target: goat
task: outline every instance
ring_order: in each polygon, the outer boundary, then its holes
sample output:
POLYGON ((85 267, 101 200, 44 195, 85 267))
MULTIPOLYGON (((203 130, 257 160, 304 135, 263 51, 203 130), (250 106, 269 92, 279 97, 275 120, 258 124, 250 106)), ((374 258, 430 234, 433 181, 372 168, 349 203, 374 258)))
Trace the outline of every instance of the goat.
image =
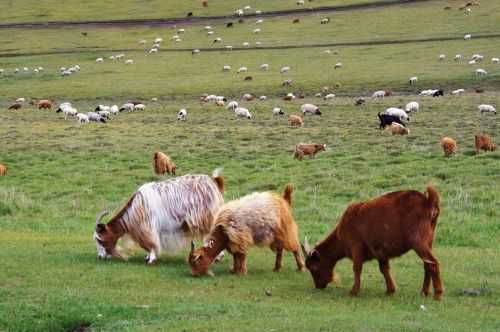
POLYGON ((492 143, 490 136, 485 134, 480 134, 482 135, 475 135, 475 142, 476 154, 480 154, 480 150, 487 151, 495 151, 496 149, 496 145, 492 143))
POLYGON ((153 163, 154 171, 156 175, 163 175, 166 173, 175 175, 176 170, 176 166, 169 156, 159 151, 158 151, 154 153, 153 163))
POLYGON ((315 144, 317 143, 311 144, 300 143, 295 146, 294 155, 294 159, 298 159, 298 160, 302 161, 305 155, 309 155, 310 159, 314 159, 316 154, 321 151, 325 151, 326 149, 326 144, 315 144))
POLYGON ((5 165, 1 164, 0 165, 0 176, 6 176, 7 174, 7 167, 5 165))
POLYGON ((457 149, 457 142, 453 139, 449 137, 444 137, 441 141, 441 145, 443 149, 443 151, 446 157, 448 157, 456 153, 457 149))

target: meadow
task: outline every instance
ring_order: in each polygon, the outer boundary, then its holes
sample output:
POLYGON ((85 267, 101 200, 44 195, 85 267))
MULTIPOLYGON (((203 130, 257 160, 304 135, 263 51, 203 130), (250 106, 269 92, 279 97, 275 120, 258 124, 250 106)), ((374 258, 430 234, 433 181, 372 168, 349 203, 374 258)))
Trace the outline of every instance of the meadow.
MULTIPOLYGON (((499 56, 496 38, 424 42, 402 44, 204 52, 192 57, 190 48, 213 47, 202 26, 188 25, 182 43, 173 46, 167 39, 176 31, 170 28, 88 28, 88 38, 81 37, 81 29, 1 30, 0 68, 7 70, 0 78, 0 163, 8 165, 9 173, 0 182, 0 331, 446 331, 500 331, 500 285, 499 242, 500 152, 474 154, 474 134, 487 133, 499 144, 498 116, 477 113, 477 104, 500 105, 500 65, 491 64, 490 57, 499 56), (213 268, 215 278, 191 278, 186 262, 187 250, 161 257, 158 266, 145 267, 142 251, 131 251, 129 261, 98 262, 92 234, 96 216, 104 207, 115 212, 142 183, 167 179, 153 175, 152 156, 157 149, 167 152, 178 165, 178 174, 208 174, 221 165, 226 182, 226 202, 254 191, 282 191, 286 183, 294 184, 293 205, 302 240, 306 235, 313 243, 326 237, 348 204, 402 188, 423 191, 429 182, 435 185, 441 196, 442 211, 437 228, 434 252, 441 263, 445 293, 441 302, 419 296, 423 275, 422 263, 413 252, 391 262, 398 291, 388 298, 376 263, 365 263, 360 298, 347 296, 353 280, 351 263, 344 259, 337 268, 343 281, 322 291, 314 289, 309 273, 296 273, 292 256, 286 253, 283 272, 273 273, 274 254, 265 248, 250 251, 248 276, 238 278, 228 273, 233 259, 228 256, 213 268), (120 104, 132 98, 146 101, 146 112, 121 113, 106 124, 80 125, 52 111, 39 111, 27 104, 17 112, 6 108, 20 96, 70 101, 82 112, 93 110, 97 104, 120 104), (378 129, 377 112, 417 100, 422 109, 410 119, 410 136, 396 137, 378 129), (241 102, 253 113, 253 120, 236 119, 230 111, 197 101, 201 93, 217 93, 239 100, 243 92, 268 95, 268 101, 241 102), (285 117, 275 117, 270 110, 280 105, 287 115, 298 114, 301 103, 316 103, 324 114, 320 117, 307 116, 303 128, 290 129, 285 117), (314 160, 294 161, 291 151, 298 142, 326 143, 328 148, 314 160), (395 96, 356 107, 353 102, 359 95, 369 96, 375 89, 393 89, 395 96), (136 41, 163 36, 165 46, 159 54, 146 56, 136 41), (459 152, 451 158, 444 157, 438 141, 445 135, 457 139, 459 152), (443 98, 415 97, 420 89, 442 87, 448 94, 443 98), (312 96, 325 85, 332 87, 338 96, 330 102, 312 96), (106 60, 121 49, 136 62, 131 66, 106 60), (79 64, 83 70, 63 79, 58 75, 58 67, 79 64), (44 74, 12 73, 12 68, 44 66, 44 74), (306 98, 285 103, 280 97, 290 91, 306 93, 306 98), (465 64, 472 53, 483 53, 487 58, 476 67, 465 64), (254 80, 246 83, 235 69, 247 65, 254 80), (189 110, 187 122, 178 122, 175 115, 182 106, 189 110), (472 71, 479 67, 487 69, 489 76, 479 79, 472 71), (449 89, 466 88, 465 96, 449 96, 449 89), (417 87, 410 87, 406 80, 413 75, 419 76, 417 87), (293 68, 288 75, 280 75, 278 69, 286 64, 293 68), (257 70, 261 63, 270 63, 271 70, 266 73, 257 70), (283 78, 295 81, 290 89, 281 87, 283 78), (225 63, 234 67, 230 74, 220 71, 225 63), (461 63, 451 60, 457 52, 465 56, 461 63), (103 64, 94 63, 98 55, 107 58, 103 64), (436 60, 440 53, 447 53, 446 62, 436 60), (343 69, 333 70, 334 63, 343 62, 343 69), (485 88, 486 93, 474 93, 475 86, 485 88), (338 50, 338 54, 324 54, 324 49, 338 50)), ((261 39, 264 46, 425 38, 498 33, 498 3, 484 0, 468 17, 457 9, 457 1, 431 1, 423 4, 336 14, 331 25, 319 25, 320 15, 304 16, 296 29, 287 17, 265 20, 261 39), (454 7, 450 14, 442 9, 446 4, 454 7)), ((218 21, 212 24, 228 43, 258 40, 251 33, 254 23, 225 30, 218 21)), ((132 9, 132 1, 125 1, 115 14, 106 9, 117 1, 111 1, 93 12, 105 19, 122 18, 124 9, 132 9)), ((26 10, 22 17, 6 16, 7 21, 49 20, 26 10)), ((243 5, 241 1, 215 2, 225 13, 243 5)), ((25 8, 51 8, 50 2, 23 1, 25 8)), ((314 5, 336 5, 339 1, 313 1, 314 5)), ((248 1, 255 8, 276 2, 248 1)), ((168 18, 184 13, 183 3, 179 12, 168 12, 168 18)), ((281 8, 294 7, 294 0, 281 8)), ((157 10, 156 1, 147 2, 157 10)))

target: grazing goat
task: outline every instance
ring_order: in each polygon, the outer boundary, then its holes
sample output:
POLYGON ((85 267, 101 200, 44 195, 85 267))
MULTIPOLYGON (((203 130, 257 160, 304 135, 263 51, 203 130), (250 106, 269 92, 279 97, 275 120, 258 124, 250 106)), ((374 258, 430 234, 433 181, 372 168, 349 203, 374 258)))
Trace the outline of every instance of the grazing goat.
POLYGON ((300 116, 294 115, 290 115, 288 119, 290 126, 294 127, 298 127, 303 126, 303 120, 300 116))
POLYGON ((37 103, 37 107, 39 110, 44 109, 51 109, 53 105, 52 101, 48 100, 39 100, 37 103))
POLYGON ((393 136, 394 135, 408 135, 410 131, 409 129, 398 123, 394 122, 390 125, 390 126, 386 128, 386 130, 390 130, 393 136))
POLYGON ((22 104, 20 103, 15 103, 8 107, 9 110, 18 110, 22 108, 22 104))
POLYGON ((276 253, 276 258, 274 271, 279 271, 282 266, 282 260, 283 250, 290 251, 294 254, 298 270, 304 272, 304 264, 298 239, 298 229, 292 214, 292 202, 291 198, 293 189, 291 185, 287 185, 282 196, 272 192, 260 192, 251 194, 223 205, 217 213, 214 225, 202 248, 196 249, 193 241, 188 260, 191 268, 191 275, 196 276, 211 274, 209 268, 215 258, 222 250, 227 249, 233 256, 234 262, 231 272, 237 275, 245 275, 247 271, 246 257, 249 248, 253 246, 268 247, 276 253))
POLYGON ((443 150, 446 157, 448 157, 456 153, 457 149, 457 142, 453 139, 449 137, 444 137, 441 141, 441 145, 443 150))
POLYGON ((480 150, 487 151, 495 151, 496 149, 496 145, 492 143, 492 141, 489 135, 483 134, 479 134, 481 135, 475 135, 475 142, 476 154, 480 154, 480 150))
POLYGON ((5 165, 1 164, 0 165, 0 176, 6 176, 7 174, 7 167, 5 165))
POLYGON ((380 123, 379 128, 381 129, 385 129, 386 126, 390 125, 394 122, 398 123, 404 126, 404 124, 399 116, 391 115, 387 114, 383 114, 379 112, 378 115, 378 116, 380 123))
POLYGON ((312 144, 300 143, 295 146, 294 155, 294 159, 298 159, 298 160, 302 161, 305 155, 309 155, 310 159, 314 159, 316 154, 321 151, 325 151, 326 149, 326 144, 318 144, 314 143, 312 144))
POLYGON ((374 259, 378 260, 380 272, 384 275, 388 296, 396 292, 396 286, 390 272, 389 260, 402 255, 413 249, 423 261, 425 273, 422 289, 422 294, 428 296, 431 280, 434 288, 434 299, 438 300, 442 298, 443 291, 438 260, 432 255, 432 247, 435 230, 440 212, 439 199, 439 194, 433 186, 429 185, 427 189, 427 195, 414 190, 392 192, 365 202, 351 204, 345 211, 340 221, 333 231, 321 242, 311 249, 306 241, 303 248, 306 258, 306 266, 312 275, 316 289, 324 289, 335 278, 334 269, 338 261, 346 257, 353 261, 354 284, 350 292, 351 297, 359 294, 361 285, 361 273, 364 262, 374 259))
POLYGON ((126 234, 141 247, 148 252, 147 264, 154 264, 161 251, 173 252, 185 246, 187 240, 207 235, 212 227, 215 215, 223 203, 224 181, 216 169, 211 177, 204 175, 187 175, 161 182, 143 184, 129 199, 122 209, 106 224, 101 223, 102 217, 108 213, 103 211, 97 218, 94 235, 99 259, 109 259, 114 256, 125 259, 116 246, 117 241, 126 234))
POLYGON ((169 156, 159 151, 158 151, 154 153, 153 165, 155 174, 158 175, 164 175, 165 173, 175 175, 176 170, 176 166, 169 156))

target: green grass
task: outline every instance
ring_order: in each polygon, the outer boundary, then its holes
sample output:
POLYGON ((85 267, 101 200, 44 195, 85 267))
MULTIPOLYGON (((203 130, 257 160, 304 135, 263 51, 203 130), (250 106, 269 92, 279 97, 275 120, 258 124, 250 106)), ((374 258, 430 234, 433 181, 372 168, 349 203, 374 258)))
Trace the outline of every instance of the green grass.
MULTIPOLYGON (((7 165, 10 173, 0 181, 0 331, 76 331, 86 325, 93 331, 495 331, 500 330, 500 285, 498 205, 500 174, 500 152, 474 154, 474 134, 485 132, 498 144, 500 133, 497 116, 477 114, 477 104, 486 103, 500 106, 500 66, 491 64, 489 58, 499 56, 496 39, 479 39, 378 46, 337 47, 338 55, 326 55, 323 48, 221 52, 204 52, 193 58, 189 52, 166 52, 146 57, 136 41, 163 36, 166 48, 212 47, 201 26, 187 26, 183 42, 174 46, 167 41, 175 30, 154 28, 88 29, 88 37, 81 36, 82 29, 38 30, 1 30, 0 68, 7 70, 0 80, 0 163, 7 165), (391 299, 384 295, 383 279, 374 263, 367 263, 364 269, 361 296, 354 300, 347 295, 353 279, 349 260, 338 265, 342 284, 315 291, 309 273, 295 273, 292 255, 287 255, 282 273, 272 273, 274 257, 269 250, 257 249, 250 252, 248 277, 239 278, 229 274, 231 258, 214 267, 215 278, 191 279, 186 261, 187 251, 161 257, 157 267, 145 267, 142 252, 135 252, 128 262, 98 262, 92 235, 95 215, 103 209, 117 210, 142 183, 164 179, 153 175, 151 161, 154 150, 167 152, 177 164, 179 174, 207 173, 223 165, 227 191, 224 199, 230 200, 255 191, 270 190, 281 191, 286 183, 294 184, 294 213, 302 238, 307 235, 313 242, 321 239, 333 228, 348 203, 367 199, 389 191, 404 189, 422 190, 432 182, 441 194, 442 210, 436 234, 435 253, 441 262, 446 293, 442 302, 422 298, 418 293, 423 279, 422 264, 413 252, 391 263, 399 289, 391 299), (98 104, 118 104, 133 98, 161 97, 158 103, 148 102, 145 113, 122 113, 105 125, 78 125, 75 120, 66 120, 52 111, 38 111, 28 104, 20 111, 5 110, 19 96, 72 101, 81 112, 90 111, 98 104), (396 137, 378 130, 377 113, 390 106, 400 106, 411 100, 419 101, 422 111, 412 116, 410 137, 396 137), (269 95, 267 102, 242 102, 254 115, 253 121, 237 120, 228 110, 197 102, 199 94, 218 93, 238 100, 244 92, 269 95), (342 84, 334 93, 350 96, 368 95, 377 89, 391 89, 401 95, 380 101, 369 100, 362 108, 354 107, 354 98, 341 97, 327 103, 311 96, 323 86, 333 86, 338 82, 342 84), (304 128, 290 129, 285 119, 272 116, 271 109, 280 105, 288 114, 298 114, 301 103, 314 102, 323 110, 323 117, 306 117, 304 128), (297 142, 327 143, 327 150, 314 160, 295 161, 289 152, 297 142), (410 95, 430 87, 469 89, 463 97, 421 98, 410 95), (135 60, 133 67, 118 63, 95 64, 95 57, 116 53, 127 48, 127 57, 135 60), (438 142, 444 136, 454 137, 459 145, 458 155, 445 159, 438 142), (467 58, 474 53, 484 54, 487 60, 476 67, 450 60, 458 52, 467 58), (58 67, 80 64, 82 71, 64 79, 57 75, 58 67), (287 103, 276 97, 291 91, 305 91, 306 99, 287 103), (45 66, 45 74, 12 74, 13 68, 45 66), (491 292, 477 297, 462 296, 461 289, 483 287, 491 292), (234 72, 240 66, 247 65, 254 80, 246 83, 234 72), (188 122, 177 123, 176 114, 181 107, 188 107, 188 122), (20 56, 24 53, 52 52, 64 49, 76 53, 20 56), (486 78, 477 79, 472 71, 480 66, 490 72, 486 78), (407 85, 408 77, 418 75, 418 85, 414 90, 407 85), (280 75, 278 69, 286 64, 293 68, 288 75, 280 75), (295 80, 291 89, 280 87, 284 78, 295 80), (265 74, 257 69, 261 63, 269 63, 272 69, 265 74), (475 85, 488 89, 483 95, 470 92, 475 85), (233 66, 233 73, 221 73, 224 63, 233 66), (436 61, 439 53, 448 54, 445 62, 436 61), (343 69, 333 70, 334 63, 343 62, 343 69)), ((249 21, 232 29, 215 28, 227 43, 261 40, 264 46, 457 36, 498 32, 498 3, 485 0, 466 17, 455 2, 435 1, 415 6, 335 14, 331 25, 318 25, 321 15, 302 18, 300 25, 292 25, 289 18, 266 19, 258 39, 251 32, 255 25, 249 21), (451 11, 441 10, 447 3, 455 8, 451 11)), ((55 9, 55 3, 23 1, 6 3, 23 8, 7 13, 0 7, 5 22, 47 20, 32 13, 41 5, 55 18, 118 18, 132 8, 132 1, 113 7, 113 15, 95 2, 67 3, 55 9)), ((244 2, 209 2, 214 14, 230 12, 244 2)), ((265 6, 295 7, 295 2, 267 1, 265 6)), ((165 16, 181 15, 190 4, 184 2, 165 16)), ((150 1, 150 5, 166 6, 173 3, 150 1)), ((147 4, 136 15, 149 15, 147 4)), ((324 5, 327 1, 314 1, 314 5, 324 5)), ((258 1, 246 2, 255 7, 258 1)))

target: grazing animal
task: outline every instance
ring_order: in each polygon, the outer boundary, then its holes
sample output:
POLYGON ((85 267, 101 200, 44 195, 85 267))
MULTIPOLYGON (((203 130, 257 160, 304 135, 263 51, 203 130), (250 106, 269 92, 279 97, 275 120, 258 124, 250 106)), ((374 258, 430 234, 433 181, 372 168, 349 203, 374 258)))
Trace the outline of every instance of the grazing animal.
POLYGON ((457 142, 453 139, 449 137, 444 137, 441 141, 441 146, 446 157, 448 157, 456 153, 457 149, 457 142))
POLYGON ((379 112, 378 115, 378 116, 380 123, 380 129, 385 129, 385 127, 390 125, 394 122, 398 123, 404 126, 404 123, 402 122, 400 117, 398 116, 393 115, 385 114, 379 112))
POLYGON ((416 76, 412 76, 414 77, 410 77, 409 80, 409 84, 413 86, 414 84, 415 86, 418 80, 418 77, 416 76))
POLYGON ((498 113, 493 105, 486 104, 482 104, 478 106, 478 108, 480 113, 492 113, 496 115, 498 113))
POLYGON ((227 249, 233 256, 234 263, 231 272, 239 276, 247 274, 247 266, 246 259, 249 248, 253 246, 268 247, 276 253, 274 271, 281 271, 283 250, 289 251, 294 254, 298 271, 304 271, 304 263, 298 239, 298 229, 292 214, 292 193, 293 189, 291 185, 287 185, 282 196, 272 192, 257 192, 224 204, 217 213, 215 223, 210 233, 206 238, 204 246, 196 250, 193 241, 188 259, 192 276, 214 275, 208 270, 213 261, 222 250, 227 249))
POLYGON ((300 116, 294 115, 290 115, 288 119, 290 126, 294 127, 298 127, 303 126, 303 120, 300 116))
POLYGON ((236 111, 234 111, 237 118, 243 118, 252 119, 252 116, 248 109, 241 107, 239 107, 234 110, 236 111))
POLYGON ((360 106, 364 104, 365 103, 365 99, 361 98, 360 98, 356 100, 355 104, 356 106, 360 106))
POLYGON ((475 135, 475 142, 476 154, 480 154, 480 150, 487 151, 495 151, 496 149, 496 145, 492 143, 492 141, 489 135, 483 134, 479 134, 481 135, 475 135))
POLYGON ((154 264, 162 251, 173 252, 185 246, 188 240, 207 235, 212 227, 215 216, 223 202, 224 181, 216 169, 211 177, 204 175, 187 175, 160 182, 147 183, 141 186, 107 224, 101 223, 101 219, 106 215, 107 211, 100 213, 96 221, 95 231, 93 236, 95 240, 99 259, 109 259, 114 256, 125 259, 124 255, 117 249, 116 242, 126 234, 149 254, 146 257, 147 264, 154 264))
POLYGON ((310 159, 314 159, 317 153, 321 151, 325 151, 326 149, 326 144, 320 144, 314 143, 312 144, 300 143, 295 146, 294 155, 294 159, 298 159, 298 160, 302 161, 305 155, 309 155, 310 159))
POLYGON ((320 24, 326 24, 330 23, 330 18, 323 18, 322 20, 321 18, 320 24))
POLYGON ((208 2, 209 1, 205 0, 203 2, 202 0, 202 5, 204 8, 208 7, 208 2))
POLYGON ((396 135, 408 135, 410 131, 409 129, 398 123, 394 122, 390 125, 390 126, 386 128, 386 130, 390 130, 393 136, 396 135))
POLYGON ((89 116, 87 114, 81 113, 77 113, 76 118, 77 116, 77 122, 81 124, 84 123, 89 123, 90 121, 89 116))
POLYGON ((249 93, 245 93, 242 97, 243 100, 247 101, 251 101, 256 99, 256 96, 253 94, 249 93))
POLYGON ((153 163, 154 171, 156 175, 164 175, 165 173, 175 175, 176 170, 176 166, 169 156, 159 151, 158 151, 154 153, 153 163))
POLYGON ((244 81, 252 81, 253 79, 253 77, 251 76, 246 76, 244 79, 244 81))
POLYGON ((444 91, 440 89, 436 91, 431 95, 434 97, 444 96, 444 91))
POLYGON ((331 100, 335 98, 335 94, 331 93, 327 94, 326 97, 325 95, 323 99, 326 101, 327 100, 331 100))
POLYGON ((488 74, 486 70, 482 69, 476 69, 475 72, 476 75, 479 76, 486 76, 488 74))
POLYGON ((419 110, 419 106, 418 102, 413 101, 406 104, 405 109, 407 113, 414 112, 418 112, 419 110))
POLYGON ((293 82, 294 81, 290 79, 286 79, 288 80, 284 80, 282 83, 282 86, 287 87, 291 86, 293 82))
POLYGON ((227 104, 226 109, 234 111, 238 108, 239 105, 237 101, 231 101, 227 104))
POLYGON ((403 122, 409 122, 410 120, 410 118, 407 113, 403 110, 399 108, 393 107, 391 107, 385 110, 382 114, 390 115, 399 117, 402 123, 403 122))
POLYGON ((52 101, 48 100, 39 100, 37 104, 37 107, 39 110, 44 109, 51 109, 53 105, 52 101))
POLYGON ((227 27, 225 28, 231 28, 235 25, 234 24, 233 22, 227 22, 225 26, 227 27))
POLYGON ((134 105, 135 107, 134 103, 130 102, 123 104, 119 110, 119 112, 126 111, 134 111, 134 105))
POLYGON ((292 22, 294 24, 300 23, 300 19, 299 18, 295 18, 292 22))
POLYGON ((463 94, 464 92, 465 94, 465 89, 457 89, 455 90, 454 90, 450 93, 453 95, 458 96, 463 94))
POLYGON ((7 167, 5 165, 1 164, 0 165, 0 176, 6 176, 7 174, 7 167))
POLYGON ((192 17, 193 16, 193 12, 188 12, 186 16, 187 17, 192 17))
POLYGON ((185 109, 181 109, 178 114, 177 119, 177 120, 186 121, 187 117, 187 110, 185 109))
POLYGON ((20 103, 15 103, 8 107, 9 110, 18 110, 22 108, 22 104, 20 103))
POLYGON ((301 106, 301 110, 305 116, 307 114, 317 115, 321 116, 322 113, 321 112, 318 106, 311 104, 304 104, 301 106))
POLYGON ((280 69, 280 74, 288 73, 290 71, 291 67, 287 66, 285 66, 280 69))
POLYGON ((485 89, 477 87, 475 89, 476 94, 477 93, 484 93, 485 91, 485 89))
POLYGON ((273 107, 272 113, 275 115, 285 115, 284 111, 279 107, 275 107, 274 109, 273 107))
POLYGON ((424 263, 425 274, 421 293, 427 297, 432 279, 434 290, 434 299, 439 300, 443 294, 443 287, 440 275, 440 266, 439 262, 432 253, 432 248, 436 226, 440 212, 439 195, 434 186, 427 186, 427 195, 413 190, 392 192, 364 202, 354 203, 348 206, 334 230, 322 241, 313 248, 310 248, 307 239, 303 246, 303 250, 306 257, 306 266, 313 278, 315 287, 323 290, 333 280, 335 275, 334 270, 337 262, 346 257, 353 261, 354 284, 350 292, 350 296, 356 296, 360 293, 362 267, 364 262, 374 259, 378 261, 380 271, 384 277, 388 296, 394 294, 396 290, 396 286, 390 272, 389 260, 404 254, 413 249, 424 263))
MULTIPOLYGON (((107 122, 105 117, 95 112, 87 112, 87 116, 89 121, 96 122, 106 123, 107 122)), ((78 114, 77 115, 78 117, 78 114)))
POLYGON ((387 91, 381 90, 377 90, 379 91, 375 91, 372 95, 372 98, 376 99, 378 98, 382 98, 383 100, 383 98, 388 96, 387 91))

